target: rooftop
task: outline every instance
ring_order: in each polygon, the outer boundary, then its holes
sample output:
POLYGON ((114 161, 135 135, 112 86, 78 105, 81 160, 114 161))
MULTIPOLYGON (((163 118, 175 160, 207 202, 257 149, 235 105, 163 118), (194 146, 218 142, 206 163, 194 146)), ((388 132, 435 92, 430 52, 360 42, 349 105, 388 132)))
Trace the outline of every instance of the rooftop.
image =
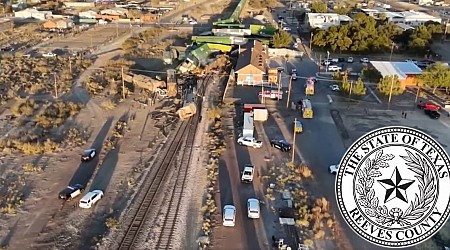
POLYGON ((422 73, 422 70, 415 64, 411 62, 398 62, 378 61, 371 61, 371 63, 376 70, 378 70, 383 77, 397 75, 400 80, 402 80, 406 79, 407 75, 418 75, 422 73))

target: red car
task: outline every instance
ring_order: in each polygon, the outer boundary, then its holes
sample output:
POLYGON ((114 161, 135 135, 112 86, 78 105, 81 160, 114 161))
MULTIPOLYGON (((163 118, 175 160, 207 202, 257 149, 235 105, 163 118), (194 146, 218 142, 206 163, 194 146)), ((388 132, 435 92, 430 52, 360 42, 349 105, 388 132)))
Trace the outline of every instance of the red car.
POLYGON ((423 103, 425 102, 421 102, 416 106, 420 109, 429 110, 433 110, 438 111, 440 108, 440 106, 434 102, 430 101, 426 101, 428 102, 423 103))

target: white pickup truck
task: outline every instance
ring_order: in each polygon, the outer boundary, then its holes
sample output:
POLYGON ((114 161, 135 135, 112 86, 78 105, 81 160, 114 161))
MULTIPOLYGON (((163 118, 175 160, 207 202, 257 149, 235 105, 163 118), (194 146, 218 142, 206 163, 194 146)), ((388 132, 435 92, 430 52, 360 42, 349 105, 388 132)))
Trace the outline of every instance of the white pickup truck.
POLYGON ((252 137, 240 137, 237 141, 238 144, 240 145, 244 145, 250 147, 257 148, 261 148, 262 146, 262 142, 252 137))
POLYGON ((251 164, 246 164, 244 167, 244 169, 241 176, 241 182, 250 183, 253 181, 254 171, 254 166, 251 164))

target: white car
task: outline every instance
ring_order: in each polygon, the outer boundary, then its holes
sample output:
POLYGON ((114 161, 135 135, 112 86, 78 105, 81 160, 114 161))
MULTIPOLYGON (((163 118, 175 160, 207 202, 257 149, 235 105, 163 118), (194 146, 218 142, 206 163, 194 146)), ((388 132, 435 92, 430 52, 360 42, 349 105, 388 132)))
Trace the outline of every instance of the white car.
POLYGON ((326 59, 322 61, 322 65, 327 66, 331 64, 331 60, 328 60, 326 59))
POLYGON ((198 23, 196 22, 198 21, 193 20, 189 21, 189 24, 191 25, 195 25, 198 23))
POLYGON ((103 191, 99 190, 95 190, 91 191, 81 198, 79 205, 80 208, 86 208, 86 209, 90 208, 101 199, 104 195, 103 191))
POLYGON ((47 52, 49 53, 43 53, 42 56, 45 57, 56 57, 57 55, 51 52, 47 52))
POLYGON ((407 62, 411 62, 415 64, 418 64, 418 61, 413 59, 408 59, 404 61, 407 62))
POLYGON ((249 198, 247 202, 248 216, 248 218, 255 219, 259 219, 260 217, 260 201, 257 199, 253 198, 249 198))
POLYGON ((331 165, 330 167, 329 165, 329 169, 328 167, 330 173, 336 175, 338 171, 339 167, 339 165, 331 165))
POLYGON ((235 222, 236 210, 235 206, 231 205, 225 205, 223 209, 223 226, 229 227, 233 227, 235 226, 235 222))
POLYGON ((330 85, 330 89, 333 91, 337 92, 341 90, 340 89, 339 85, 335 84, 334 85, 330 85))
POLYGON ((291 31, 291 28, 287 27, 283 27, 283 29, 281 30, 287 31, 291 31))
POLYGON ((353 57, 348 57, 347 62, 349 63, 353 63, 354 61, 353 57))
POLYGON ((250 147, 257 148, 261 148, 262 146, 262 141, 256 140, 255 138, 251 137, 240 137, 237 141, 238 144, 240 145, 244 145, 250 147))
POLYGON ((337 71, 342 71, 342 68, 340 66, 334 65, 330 65, 327 67, 328 71, 334 71, 332 72, 337 71))
POLYGON ((369 59, 367 58, 361 58, 360 61, 362 63, 369 63, 369 59))

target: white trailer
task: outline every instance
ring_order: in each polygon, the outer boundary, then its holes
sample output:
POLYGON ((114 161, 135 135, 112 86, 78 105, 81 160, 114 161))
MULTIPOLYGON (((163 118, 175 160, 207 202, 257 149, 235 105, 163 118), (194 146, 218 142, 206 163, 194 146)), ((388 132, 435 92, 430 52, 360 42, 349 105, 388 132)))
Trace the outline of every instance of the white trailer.
POLYGON ((245 112, 244 115, 244 119, 242 135, 244 137, 254 137, 254 132, 253 115, 249 112, 245 112))

